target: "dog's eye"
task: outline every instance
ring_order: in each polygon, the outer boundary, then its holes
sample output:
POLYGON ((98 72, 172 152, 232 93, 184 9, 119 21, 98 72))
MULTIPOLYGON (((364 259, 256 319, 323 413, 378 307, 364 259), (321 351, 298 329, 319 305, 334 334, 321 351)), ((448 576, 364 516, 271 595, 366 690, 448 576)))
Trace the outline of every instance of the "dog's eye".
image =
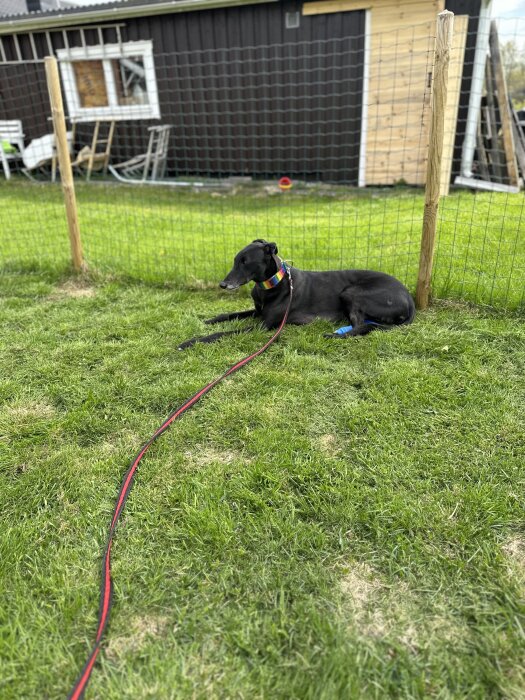
POLYGON ((240 264, 244 264, 242 265, 246 264, 246 259, 247 258, 243 257, 240 262, 242 263, 240 264))

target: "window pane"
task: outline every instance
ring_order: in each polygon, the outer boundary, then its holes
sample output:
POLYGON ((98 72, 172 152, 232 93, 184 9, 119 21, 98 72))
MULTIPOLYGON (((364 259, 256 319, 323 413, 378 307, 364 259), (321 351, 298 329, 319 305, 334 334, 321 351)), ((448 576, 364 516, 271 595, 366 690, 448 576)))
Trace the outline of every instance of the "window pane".
POLYGON ((149 104, 148 96, 146 84, 146 74, 142 57, 129 57, 112 60, 118 103, 120 105, 138 105, 149 104))
POLYGON ((104 107, 108 106, 108 99, 104 74, 103 65, 102 60, 86 60, 84 61, 74 61, 73 65, 75 76, 77 89, 79 96, 80 106, 84 108, 97 107, 104 107))

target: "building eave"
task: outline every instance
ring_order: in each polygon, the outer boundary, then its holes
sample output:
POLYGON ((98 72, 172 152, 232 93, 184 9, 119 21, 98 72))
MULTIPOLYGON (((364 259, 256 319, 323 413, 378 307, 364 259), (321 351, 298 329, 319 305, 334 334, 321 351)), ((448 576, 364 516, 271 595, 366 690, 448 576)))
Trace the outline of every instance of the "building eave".
POLYGON ((110 22, 115 20, 201 10, 277 2, 277 0, 169 0, 165 2, 152 4, 146 3, 141 5, 116 7, 101 9, 84 10, 80 12, 74 12, 54 13, 47 15, 45 13, 28 16, 14 17, 10 19, 0 19, 0 35, 8 35, 24 33, 34 31, 44 31, 94 23, 110 22))

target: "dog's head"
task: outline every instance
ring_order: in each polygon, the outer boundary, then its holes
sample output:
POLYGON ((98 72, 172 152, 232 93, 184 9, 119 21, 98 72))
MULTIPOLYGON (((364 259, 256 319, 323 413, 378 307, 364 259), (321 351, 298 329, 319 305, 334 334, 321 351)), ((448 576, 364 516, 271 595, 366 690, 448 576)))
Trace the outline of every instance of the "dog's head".
POLYGON ((276 244, 261 239, 257 239, 243 249, 235 256, 233 268, 219 285, 222 289, 233 290, 251 281, 262 282, 269 278, 276 272, 277 266, 275 259, 278 251, 276 244))

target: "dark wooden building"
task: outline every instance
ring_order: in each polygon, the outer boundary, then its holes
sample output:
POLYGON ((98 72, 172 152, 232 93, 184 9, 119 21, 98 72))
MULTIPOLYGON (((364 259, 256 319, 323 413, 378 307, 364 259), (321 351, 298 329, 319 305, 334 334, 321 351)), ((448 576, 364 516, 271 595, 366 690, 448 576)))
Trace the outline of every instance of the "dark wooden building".
MULTIPOLYGON (((247 175, 264 178, 282 175, 355 185, 390 184, 402 180, 415 185, 424 182, 433 38, 436 14, 443 8, 444 0, 324 0, 304 3, 293 0, 193 0, 155 1, 130 0, 118 3, 0 18, 0 119, 21 119, 27 141, 50 132, 49 109, 42 58, 52 53, 59 58, 68 115, 77 123, 77 149, 89 142, 95 119, 114 119, 117 123, 112 153, 113 161, 128 159, 144 150, 150 125, 171 124, 168 169, 169 176, 210 176, 247 175)), ((471 18, 463 25, 468 47, 463 47, 461 66, 474 63, 475 35, 471 18)), ((455 123, 466 119, 469 77, 466 72, 457 98, 455 123)), ((481 0, 448 0, 450 7, 472 17, 478 14, 481 0)), ((461 133, 454 128, 457 161, 461 155, 461 133)))

